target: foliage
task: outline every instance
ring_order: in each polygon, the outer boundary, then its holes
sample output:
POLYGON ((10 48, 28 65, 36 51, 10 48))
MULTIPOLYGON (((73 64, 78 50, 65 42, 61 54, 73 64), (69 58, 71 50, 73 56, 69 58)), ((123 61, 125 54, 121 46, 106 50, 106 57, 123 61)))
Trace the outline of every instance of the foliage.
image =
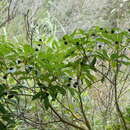
POLYGON ((79 129, 84 130, 88 128, 89 130, 97 128, 98 129, 106 129, 111 127, 114 130, 113 126, 118 123, 120 124, 118 129, 125 128, 126 130, 127 126, 122 110, 120 108, 120 101, 119 101, 127 88, 129 79, 129 67, 130 63, 129 52, 130 35, 128 31, 123 31, 118 28, 111 28, 113 29, 106 28, 94 27, 86 31, 79 28, 70 34, 66 34, 60 40, 56 40, 53 35, 49 37, 43 37, 44 40, 34 41, 31 43, 15 43, 10 41, 3 36, 0 38, 0 66, 1 70, 0 77, 1 84, 0 85, 0 129, 7 129, 21 127, 23 122, 26 124, 26 128, 31 129, 33 128, 38 129, 47 129, 45 128, 57 129, 66 128, 71 129, 79 129), (106 94, 100 98, 100 102, 97 97, 104 91, 106 94), (95 93, 96 89, 100 91, 100 92, 95 93), (98 115, 102 119, 98 120, 98 115), (114 125, 109 127, 110 123, 114 125), (114 121, 116 117, 116 122, 114 121))

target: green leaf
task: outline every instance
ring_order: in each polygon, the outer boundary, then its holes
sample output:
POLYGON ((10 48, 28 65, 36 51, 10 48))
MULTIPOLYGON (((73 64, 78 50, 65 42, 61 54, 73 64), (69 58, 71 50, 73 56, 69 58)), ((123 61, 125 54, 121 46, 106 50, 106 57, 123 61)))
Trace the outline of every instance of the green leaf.
POLYGON ((10 124, 14 124, 16 122, 12 119, 11 118, 12 116, 7 113, 3 115, 2 118, 3 120, 8 122, 10 124))
POLYGON ((128 121, 130 121, 130 117, 128 116, 127 116, 124 118, 128 121))
POLYGON ((4 96, 4 92, 6 88, 7 87, 3 84, 0 84, 0 98, 4 96))
POLYGON ((87 85, 87 87, 91 88, 91 84, 92 84, 90 80, 86 78, 85 81, 87 85))
POLYGON ((121 63, 127 66, 130 65, 130 62, 124 61, 118 61, 121 63))
POLYGON ((7 113, 6 109, 5 109, 3 104, 0 103, 0 113, 7 114, 7 113))
POLYGON ((112 68, 115 68, 117 64, 118 63, 113 61, 111 62, 112 68))
POLYGON ((4 56, 5 56, 13 51, 11 47, 9 47, 9 45, 5 43, 6 44, 0 44, 0 50, 1 50, 0 54, 4 56))
POLYGON ((42 93, 43 92, 39 92, 33 96, 32 100, 34 100, 41 97, 42 93))
POLYGON ((109 56, 107 52, 107 50, 103 49, 102 52, 103 50, 103 54, 105 58, 105 59, 109 60, 109 56))
POLYGON ((95 76, 91 74, 89 70, 86 70, 86 71, 85 75, 92 81, 96 80, 96 77, 95 76))
POLYGON ((110 44, 112 43, 108 40, 104 38, 96 38, 96 41, 108 44, 110 44))
POLYGON ((112 34, 106 33, 102 33, 102 35, 105 39, 109 40, 113 40, 112 34))
POLYGON ((56 88, 52 87, 49 89, 49 92, 52 98, 52 102, 53 100, 54 102, 57 97, 58 92, 57 92, 56 88))
POLYGON ((96 54, 97 52, 96 57, 97 57, 103 60, 109 60, 110 59, 108 53, 107 55, 107 50, 103 49, 102 51, 97 51, 96 54))
POLYGON ((95 56, 90 64, 90 66, 93 66, 94 67, 96 63, 97 60, 95 56))
POLYGON ((68 87, 68 89, 71 95, 73 96, 78 93, 75 88, 68 87))
POLYGON ((24 52, 25 56, 32 55, 34 52, 34 50, 30 45, 26 44, 22 47, 24 48, 24 52))
POLYGON ((65 89, 62 87, 58 87, 58 91, 64 96, 66 93, 65 89))
POLYGON ((45 97, 44 100, 44 104, 47 111, 48 109, 50 104, 49 101, 48 97, 45 97))
POLYGON ((117 53, 112 54, 110 57, 113 61, 114 60, 118 59, 118 57, 119 57, 117 53))
POLYGON ((0 121, 0 130, 6 130, 6 127, 2 121, 0 121))
POLYGON ((127 113, 130 114, 130 108, 126 108, 127 113))

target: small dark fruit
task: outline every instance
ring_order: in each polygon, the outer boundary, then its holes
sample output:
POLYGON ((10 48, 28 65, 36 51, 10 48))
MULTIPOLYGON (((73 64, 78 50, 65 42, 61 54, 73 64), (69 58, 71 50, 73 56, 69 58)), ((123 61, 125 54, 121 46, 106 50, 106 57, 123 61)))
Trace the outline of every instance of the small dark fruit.
POLYGON ((13 70, 15 68, 12 67, 10 68, 9 69, 9 70, 13 70))
POLYGON ((94 32, 93 34, 90 35, 92 36, 96 36, 94 32))
POLYGON ((120 42, 116 41, 115 40, 115 44, 118 44, 120 42))
POLYGON ((76 42, 77 47, 80 43, 78 42, 76 42))
POLYGON ((76 88, 78 86, 74 85, 73 87, 76 88))
POLYGON ((41 44, 38 44, 38 46, 41 46, 41 44))
POLYGON ((3 79, 7 79, 7 75, 5 75, 4 74, 3 79))
POLYGON ((98 47, 101 48, 103 46, 99 45, 98 47))
POLYGON ((28 65, 28 69, 30 72, 33 68, 34 67, 30 65, 29 67, 28 65))
POLYGON ((38 82, 38 86, 42 86, 42 83, 38 82))
POLYGON ((49 95, 49 93, 44 94, 48 97, 49 95))
POLYGON ((66 40, 64 36, 63 39, 64 40, 66 40))
POLYGON ((70 78, 69 76, 69 80, 72 80, 71 76, 70 78))
POLYGON ((8 99, 10 99, 14 97, 14 95, 8 95, 8 99))
POLYGON ((70 87, 70 84, 67 84, 68 87, 70 87))
POLYGON ((82 61, 81 60, 80 65, 84 65, 84 62, 82 61))
POLYGON ((63 43, 66 45, 69 43, 66 41, 63 43))
POLYGON ((78 85, 78 82, 75 82, 74 85, 78 85))
POLYGON ((105 33, 108 33, 107 29, 106 31, 105 29, 105 33))
POLYGON ((4 95, 7 95, 7 92, 4 92, 4 95))
POLYGON ((39 39, 39 41, 42 41, 42 39, 39 39))
POLYGON ((16 62, 19 64, 22 62, 19 60, 16 62))
POLYGON ((112 35, 115 31, 113 30, 111 30, 112 35))
POLYGON ((100 28, 100 30, 103 30, 103 28, 100 28))
POLYGON ((42 88, 43 90, 47 90, 47 87, 46 86, 42 86, 42 88))
POLYGON ((38 51, 38 48, 36 48, 35 51, 38 51))

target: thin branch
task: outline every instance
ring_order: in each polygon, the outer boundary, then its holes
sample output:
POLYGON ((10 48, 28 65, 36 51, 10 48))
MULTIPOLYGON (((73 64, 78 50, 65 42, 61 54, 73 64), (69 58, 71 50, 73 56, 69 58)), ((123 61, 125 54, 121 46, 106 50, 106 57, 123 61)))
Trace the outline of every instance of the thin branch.
POLYGON ((51 105, 49 105, 51 109, 60 120, 62 122, 66 124, 68 124, 68 125, 80 130, 86 130, 86 129, 79 126, 71 123, 63 119, 57 112, 51 105))

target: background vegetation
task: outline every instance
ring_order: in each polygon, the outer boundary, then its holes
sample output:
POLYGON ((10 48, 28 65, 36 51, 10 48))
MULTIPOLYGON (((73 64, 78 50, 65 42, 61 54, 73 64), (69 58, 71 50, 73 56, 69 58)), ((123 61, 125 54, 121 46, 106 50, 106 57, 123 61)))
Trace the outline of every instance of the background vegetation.
POLYGON ((0 129, 3 130, 55 130, 107 130, 130 130, 130 104, 129 100, 130 70, 130 30, 129 26, 130 16, 130 2, 126 0, 72 0, 36 0, 0 0, 0 11, 1 15, 0 22, 0 73, 0 129))

